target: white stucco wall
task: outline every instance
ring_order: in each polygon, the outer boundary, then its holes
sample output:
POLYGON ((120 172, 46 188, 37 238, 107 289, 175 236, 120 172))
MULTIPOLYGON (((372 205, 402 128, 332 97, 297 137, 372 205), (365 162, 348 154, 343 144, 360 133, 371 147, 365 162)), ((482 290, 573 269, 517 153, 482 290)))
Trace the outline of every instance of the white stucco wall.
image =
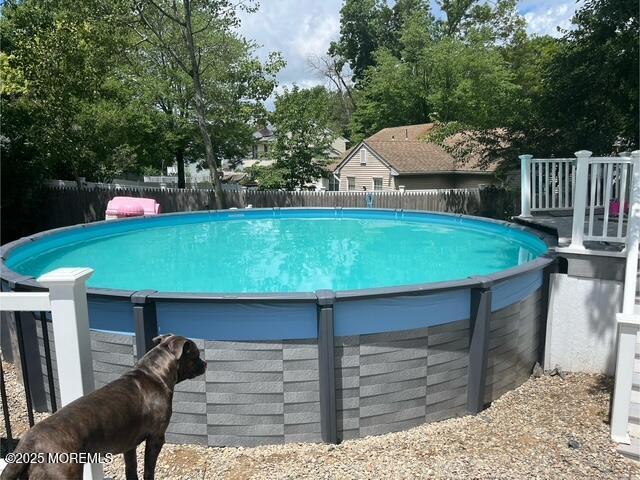
POLYGON ((616 340, 617 325, 615 315, 621 308, 623 286, 621 282, 607 280, 573 277, 566 274, 553 274, 551 278, 551 287, 546 337, 545 358, 545 369, 551 369, 558 365, 565 371, 613 374, 615 366, 616 340))

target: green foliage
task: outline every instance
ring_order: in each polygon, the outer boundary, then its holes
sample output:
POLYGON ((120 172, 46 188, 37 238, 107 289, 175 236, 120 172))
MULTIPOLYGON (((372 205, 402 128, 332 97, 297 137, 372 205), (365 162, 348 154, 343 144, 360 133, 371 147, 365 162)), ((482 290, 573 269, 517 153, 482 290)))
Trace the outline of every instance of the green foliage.
MULTIPOLYGON (((127 43, 127 32, 120 23, 113 20, 122 16, 122 3, 103 4, 93 1, 77 3, 65 0, 27 1, 17 3, 4 3, 0 27, 3 39, 2 72, 11 72, 2 88, 3 111, 2 128, 11 143, 25 142, 33 146, 30 161, 37 163, 49 177, 68 178, 84 176, 92 180, 105 180, 138 165, 157 161, 162 152, 155 138, 162 125, 152 109, 134 100, 135 96, 116 80, 114 72, 122 59, 121 53, 127 43), (22 135, 12 137, 6 121, 13 109, 30 112, 20 127, 22 135)), ((3 168, 7 162, 16 161, 6 152, 2 159, 3 168)))
POLYGON ((255 164, 246 169, 249 176, 247 181, 242 182, 245 184, 257 184, 259 190, 279 190, 287 188, 285 179, 286 171, 282 168, 272 166, 268 166, 257 164, 255 164))
POLYGON ((425 103, 424 92, 423 75, 416 75, 411 65, 400 60, 386 50, 379 50, 376 57, 376 65, 368 69, 363 82, 363 86, 358 95, 358 107, 353 116, 352 129, 354 133, 352 140, 356 142, 373 133, 383 128, 397 125, 422 123, 429 120, 429 112, 425 103))
POLYGON ((490 2, 485 2, 481 0, 438 0, 439 5, 445 16, 443 20, 439 21, 439 35, 474 42, 482 41, 494 44, 498 42, 504 44, 509 43, 523 33, 525 28, 525 21, 519 14, 517 8, 518 0, 497 0, 490 2))
POLYGON ((431 18, 429 2, 422 0, 397 0, 392 8, 384 0, 346 0, 341 10, 341 22, 340 37, 338 41, 331 44, 328 54, 338 56, 344 59, 349 63, 355 79, 359 80, 363 79, 367 68, 375 64, 375 53, 377 49, 383 48, 397 55, 400 48, 400 36, 405 24, 409 18, 419 13, 424 16, 431 18))
POLYGON ((543 70, 542 81, 544 86, 531 121, 523 127, 536 133, 532 153, 554 153, 560 155, 570 154, 578 149, 589 149, 598 154, 611 153, 615 142, 620 143, 624 149, 638 145, 639 126, 639 55, 638 34, 640 30, 637 0, 589 0, 573 17, 574 30, 566 32, 553 56, 543 70))
POLYGON ((353 117, 353 131, 357 134, 354 139, 361 139, 385 127, 439 120, 445 122, 455 121, 481 129, 501 127, 516 114, 520 100, 520 89, 497 47, 483 44, 469 44, 457 38, 445 37, 438 41, 428 41, 419 32, 426 27, 416 22, 409 24, 402 37, 407 43, 403 51, 403 58, 398 58, 385 49, 376 53, 376 64, 368 69, 361 87, 357 110, 353 117))
POLYGON ((275 105, 275 111, 271 118, 275 131, 275 140, 270 150, 270 157, 276 161, 272 168, 282 171, 285 187, 290 190, 303 187, 307 183, 327 174, 325 167, 327 152, 336 136, 330 127, 330 107, 327 90, 322 87, 315 87, 311 89, 301 89, 295 86, 290 90, 286 90, 281 94, 276 96, 275 105))
POLYGON ((426 77, 426 101, 429 106, 431 119, 439 119, 445 122, 454 121, 472 125, 476 128, 483 129, 498 127, 509 121, 518 102, 519 88, 513 81, 513 76, 495 47, 485 47, 481 45, 469 45, 460 40, 452 38, 445 38, 424 50, 420 69, 426 77))

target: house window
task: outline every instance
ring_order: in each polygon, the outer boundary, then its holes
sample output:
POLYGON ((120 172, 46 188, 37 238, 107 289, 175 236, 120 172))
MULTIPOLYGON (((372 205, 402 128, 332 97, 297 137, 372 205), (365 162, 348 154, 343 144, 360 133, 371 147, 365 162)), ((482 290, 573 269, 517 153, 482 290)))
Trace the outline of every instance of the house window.
POLYGON ((350 191, 351 191, 355 190, 356 186, 355 188, 356 178, 354 177, 347 177, 348 189, 350 191))
POLYGON ((379 191, 383 190, 383 179, 381 178, 373 178, 373 190, 375 191, 379 191))
POLYGON ((360 165, 366 166, 367 164, 367 150, 363 148, 363 149, 360 150, 360 165))
POLYGON ((338 191, 339 189, 339 180, 332 174, 330 174, 329 179, 329 191, 338 191))
POLYGON ((252 148, 252 159, 257 159, 258 157, 258 149, 257 145, 253 145, 252 148))
POLYGON ((265 144, 264 147, 264 153, 268 153, 268 145, 265 144))

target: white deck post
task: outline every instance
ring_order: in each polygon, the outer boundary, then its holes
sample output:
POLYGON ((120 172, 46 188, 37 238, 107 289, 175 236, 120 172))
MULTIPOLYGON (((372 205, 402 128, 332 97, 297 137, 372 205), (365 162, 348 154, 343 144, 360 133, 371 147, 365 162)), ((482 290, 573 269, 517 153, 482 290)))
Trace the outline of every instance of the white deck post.
POLYGON ((519 156, 521 163, 521 212, 520 217, 531 217, 531 160, 533 156, 529 154, 519 156))
POLYGON ((569 248, 584 250, 583 240, 584 234, 584 222, 587 199, 587 189, 589 173, 589 164, 588 159, 593 153, 589 151, 583 150, 574 153, 577 159, 576 164, 576 177, 574 197, 574 206, 571 243, 569 248))
POLYGON ((611 419, 611 439, 616 442, 630 445, 630 438, 628 429, 633 377, 633 361, 635 354, 636 340, 640 325, 637 315, 621 313, 617 315, 618 331, 617 356, 616 360, 615 383, 611 419))
MULTIPOLYGON (((63 406, 93 391, 95 387, 94 381, 86 290, 85 282, 93 274, 93 270, 88 268, 61 268, 45 274, 38 278, 38 282, 49 289, 53 329, 61 402, 63 406)), ((102 464, 85 465, 83 478, 95 480, 104 478, 102 464)))
MULTIPOLYGON (((626 263, 622 314, 617 314, 618 336, 615 381, 611 419, 611 439, 619 443, 630 444, 630 439, 628 429, 632 386, 634 361, 637 336, 640 329, 640 318, 635 312, 636 289, 640 240, 640 149, 631 153, 632 163, 631 202, 628 221, 626 252, 626 263)), ((620 208, 624 208, 624 199, 622 199, 620 208)))

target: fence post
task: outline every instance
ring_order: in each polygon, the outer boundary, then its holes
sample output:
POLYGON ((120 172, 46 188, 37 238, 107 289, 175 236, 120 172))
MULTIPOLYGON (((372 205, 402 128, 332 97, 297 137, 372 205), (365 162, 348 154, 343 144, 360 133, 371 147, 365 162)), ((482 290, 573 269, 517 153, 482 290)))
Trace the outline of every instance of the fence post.
MULTIPOLYGON (((63 406, 93 391, 95 387, 94 381, 86 288, 85 282, 93 274, 93 270, 88 268, 60 268, 45 274, 38 278, 38 282, 49 289, 52 317, 52 324, 55 344, 57 345, 56 354, 61 403, 63 406)), ((87 464, 84 468, 84 478, 94 480, 104 478, 102 464, 87 464)))
POLYGON ((492 293, 491 289, 492 281, 480 279, 480 285, 471 289, 470 322, 470 337, 467 398, 467 410, 475 415, 484 409, 488 360, 488 352, 492 293))
POLYGON ((574 199, 574 206, 572 230, 572 234, 570 248, 575 249, 584 250, 583 240, 584 236, 584 223, 587 199, 587 187, 589 179, 589 158, 593 153, 589 151, 583 150, 575 152, 576 160, 576 177, 574 199))
POLYGON ((322 440, 327 443, 337 444, 337 425, 336 402, 334 342, 334 309, 335 293, 330 290, 318 290, 316 294, 318 307, 318 349, 320 414, 321 432, 322 440))
POLYGON ((153 338, 158 337, 158 328, 155 302, 149 301, 148 296, 157 291, 153 290, 145 290, 136 292, 131 296, 131 300, 134 304, 133 308, 135 327, 136 354, 139 361, 149 350, 153 348, 153 338))
POLYGON ((519 155, 521 162, 521 210, 520 217, 531 217, 531 160, 533 156, 529 154, 519 155))

